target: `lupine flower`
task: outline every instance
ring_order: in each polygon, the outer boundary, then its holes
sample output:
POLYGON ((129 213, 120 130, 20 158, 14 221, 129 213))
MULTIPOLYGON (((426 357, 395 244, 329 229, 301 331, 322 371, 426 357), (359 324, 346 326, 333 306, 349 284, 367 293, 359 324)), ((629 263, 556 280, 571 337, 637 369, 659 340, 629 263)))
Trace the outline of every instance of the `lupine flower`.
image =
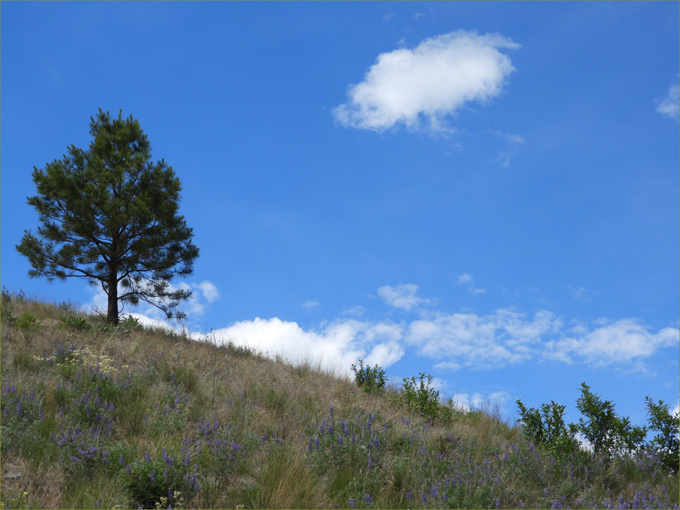
POLYGON ((145 452, 145 461, 148 462, 152 462, 152 461, 148 452, 145 452))
POLYGON ((330 416, 333 417, 334 411, 332 404, 330 407, 330 416))
POLYGON ((353 498, 351 496, 349 499, 349 508, 351 509, 355 509, 355 503, 353 498))
POLYGON ((155 474, 155 470, 153 470, 150 475, 151 482, 154 484, 156 483, 155 474))
POLYGON ((371 504, 373 503, 371 498, 369 494, 365 493, 364 495, 365 501, 367 504, 371 504))
POLYGON ((407 489, 406 494, 407 503, 408 502, 410 503, 412 499, 412 495, 411 494, 410 489, 407 489))
POLYGON ((422 496, 422 500, 423 502, 427 502, 428 501, 426 496, 425 495, 424 493, 422 496))

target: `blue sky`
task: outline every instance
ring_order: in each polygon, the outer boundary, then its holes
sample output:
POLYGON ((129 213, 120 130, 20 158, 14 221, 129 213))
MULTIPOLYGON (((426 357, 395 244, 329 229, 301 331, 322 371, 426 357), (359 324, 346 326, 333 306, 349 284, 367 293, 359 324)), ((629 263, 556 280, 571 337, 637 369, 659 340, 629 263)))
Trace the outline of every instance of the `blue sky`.
MULTIPOLYGON (((81 280, 53 284, 27 278, 28 262, 14 250, 25 230, 37 230, 38 216, 25 200, 36 192, 30 172, 62 156, 69 145, 89 146, 89 119, 101 109, 137 118, 152 144, 154 160, 165 159, 184 184, 180 208, 201 251, 192 276, 172 283, 193 288, 187 326, 194 333, 216 332, 215 336, 295 360, 312 357, 345 371, 360 358, 383 366, 394 381, 423 372, 433 375, 442 394, 465 406, 498 403, 506 418, 515 416, 517 398, 533 407, 554 400, 567 405, 567 421, 576 421, 580 383, 585 382, 635 423, 645 424, 644 396, 678 405, 679 182, 678 109, 679 43, 678 2, 534 3, 437 2, 323 3, 59 3, 3 2, 1 15, 2 197, 2 286, 49 300, 101 304, 101 293, 81 280)), ((153 309, 133 310, 152 319, 153 309)))

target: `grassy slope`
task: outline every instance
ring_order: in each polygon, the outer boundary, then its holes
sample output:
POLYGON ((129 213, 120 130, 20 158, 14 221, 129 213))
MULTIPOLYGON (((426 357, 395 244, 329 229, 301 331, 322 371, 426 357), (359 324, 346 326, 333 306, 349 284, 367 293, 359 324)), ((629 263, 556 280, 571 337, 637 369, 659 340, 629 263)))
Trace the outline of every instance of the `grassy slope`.
POLYGON ((389 390, 378 396, 365 394, 352 383, 310 366, 294 367, 230 346, 218 348, 161 332, 130 327, 106 328, 97 317, 83 315, 67 304, 47 304, 15 295, 2 301, 2 506, 16 508, 136 508, 139 503, 151 508, 169 488, 182 493, 162 503, 187 508, 313 508, 489 508, 570 508, 615 507, 668 507, 678 502, 678 480, 660 469, 655 459, 617 459, 609 465, 584 453, 558 462, 523 440, 519 429, 502 422, 487 412, 454 413, 452 424, 434 426, 406 411, 399 391, 389 390), (21 318, 24 312, 35 314, 43 327, 22 329, 8 322, 9 313, 21 318), (59 318, 85 318, 92 328, 85 331, 63 327, 59 318))

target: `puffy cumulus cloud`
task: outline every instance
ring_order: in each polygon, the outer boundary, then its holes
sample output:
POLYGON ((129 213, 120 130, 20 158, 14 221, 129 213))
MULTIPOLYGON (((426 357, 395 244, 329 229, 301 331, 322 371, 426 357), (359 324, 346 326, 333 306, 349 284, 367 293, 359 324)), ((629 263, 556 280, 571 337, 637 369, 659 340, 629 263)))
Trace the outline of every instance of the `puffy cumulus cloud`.
POLYGON ((625 363, 638 362, 653 355, 660 349, 666 347, 677 346, 680 341, 680 331, 676 328, 666 327, 653 334, 649 329, 634 319, 624 319, 597 328, 590 332, 584 333, 582 324, 579 330, 581 334, 547 342, 544 354, 546 358, 560 360, 571 364, 575 356, 589 363, 597 365, 606 365, 614 363, 625 363))
POLYGON ((394 287, 387 285, 383 286, 378 289, 378 295, 388 304, 397 308, 408 311, 420 304, 428 304, 429 300, 417 296, 418 285, 412 284, 401 284, 396 287, 394 287))
POLYGON ((467 367, 484 368, 501 367, 531 358, 535 349, 534 344, 540 343, 542 335, 559 331, 562 322, 549 311, 539 311, 531 321, 523 314, 507 310, 500 310, 492 315, 480 317, 473 313, 469 314, 457 313, 451 314, 441 313, 435 314, 434 318, 414 321, 410 324, 405 336, 406 342, 415 347, 420 355, 436 359, 442 359, 438 367, 451 370, 467 367))
POLYGON ((319 331, 305 331, 297 323, 284 321, 277 318, 267 319, 256 318, 255 320, 237 322, 228 327, 214 331, 214 338, 219 343, 233 342, 235 345, 246 346, 263 354, 278 355, 292 363, 296 364, 308 361, 313 364, 318 363, 323 367, 345 376, 350 375, 350 365, 361 358, 371 365, 377 364, 383 367, 388 367, 400 359, 405 352, 400 342, 403 332, 402 325, 390 323, 371 323, 354 320, 335 321, 319 331))
POLYGON ((500 94, 507 77, 515 70, 508 56, 498 49, 516 49, 521 46, 498 34, 479 35, 475 32, 461 30, 423 40, 415 49, 401 48, 378 56, 374 65, 365 73, 364 81, 348 88, 348 102, 334 109, 333 113, 338 122, 343 126, 382 132, 398 124, 402 124, 409 128, 419 128, 421 115, 427 120, 429 129, 433 131, 446 131, 444 117, 454 113, 466 103, 474 101, 487 101, 500 94))
POLYGON ((658 112, 671 118, 678 122, 679 116, 679 108, 680 86, 674 85, 670 87, 668 95, 658 102, 657 111, 658 112))

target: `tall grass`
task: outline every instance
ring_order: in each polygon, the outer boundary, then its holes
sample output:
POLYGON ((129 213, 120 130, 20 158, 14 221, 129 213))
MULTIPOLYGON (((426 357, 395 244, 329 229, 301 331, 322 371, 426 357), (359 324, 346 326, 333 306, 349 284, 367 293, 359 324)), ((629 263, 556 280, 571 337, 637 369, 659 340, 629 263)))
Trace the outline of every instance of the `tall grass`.
POLYGON ((103 324, 100 318, 83 314, 70 304, 49 304, 4 291, 2 302, 2 438, 1 504, 6 508, 423 508, 678 508, 678 479, 667 472, 653 453, 607 459, 580 450, 564 457, 552 457, 545 447, 528 442, 519 427, 505 422, 488 409, 465 412, 448 406, 444 419, 431 419, 427 391, 419 392, 414 378, 411 399, 403 391, 382 387, 369 391, 310 364, 293 366, 232 345, 217 346, 129 323, 114 329, 103 324), (28 321, 17 326, 17 317, 28 321))

